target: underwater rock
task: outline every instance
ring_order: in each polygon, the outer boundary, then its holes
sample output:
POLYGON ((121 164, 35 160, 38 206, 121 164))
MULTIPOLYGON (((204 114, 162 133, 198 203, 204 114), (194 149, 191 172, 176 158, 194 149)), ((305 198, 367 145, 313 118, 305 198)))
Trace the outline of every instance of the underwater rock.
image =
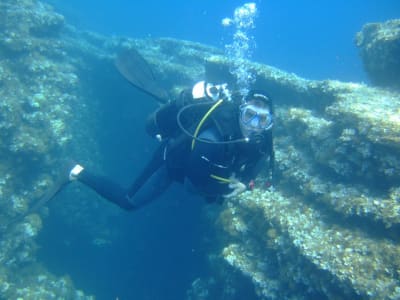
POLYGON ((229 264, 234 266, 251 278, 261 299, 306 298, 385 299, 398 299, 399 291, 397 275, 399 264, 398 255, 400 247, 390 239, 379 237, 355 227, 351 227, 334 219, 326 211, 314 206, 312 202, 306 202, 297 197, 285 196, 278 191, 270 192, 256 190, 252 192, 246 192, 243 196, 227 205, 225 219, 228 214, 248 221, 248 233, 239 232, 232 240, 236 244, 227 244, 221 254, 229 264))
POLYGON ((0 3, 0 40, 1 52, 6 50, 17 53, 24 51, 30 51, 34 49, 46 51, 45 46, 50 47, 57 46, 52 44, 52 38, 58 38, 64 26, 65 21, 63 16, 54 12, 50 6, 40 1, 28 0, 13 1, 5 0, 0 3))
POLYGON ((0 154, 2 158, 0 162, 0 243, 1 247, 0 260, 0 299, 92 299, 82 292, 75 289, 71 281, 64 278, 57 278, 42 267, 36 257, 38 246, 36 240, 38 234, 42 227, 42 214, 30 214, 23 218, 33 204, 54 182, 58 173, 57 163, 66 156, 72 137, 72 106, 78 110, 83 107, 78 100, 79 82, 75 66, 66 59, 63 42, 60 37, 64 24, 64 18, 53 11, 51 7, 39 1, 22 0, 14 1, 5 0, 0 2, 0 141, 0 154))
POLYGON ((400 82, 400 19, 395 19, 382 23, 371 23, 364 25, 361 31, 356 36, 356 44, 359 49, 366 73, 367 73, 372 83, 377 86, 388 87, 399 90, 400 82))

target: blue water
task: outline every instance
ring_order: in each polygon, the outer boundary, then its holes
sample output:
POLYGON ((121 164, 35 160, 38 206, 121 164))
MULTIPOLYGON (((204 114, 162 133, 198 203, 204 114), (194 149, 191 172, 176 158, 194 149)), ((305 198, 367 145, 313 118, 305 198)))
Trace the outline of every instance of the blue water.
MULTIPOLYGON (((254 33, 257 45, 254 55, 254 59, 312 79, 336 79, 348 81, 367 81, 354 42, 354 36, 367 22, 381 22, 391 18, 400 18, 400 2, 396 0, 338 0, 334 1, 294 0, 257 0, 259 15, 254 33)), ((184 0, 166 1, 157 0, 139 1, 117 0, 112 1, 78 0, 72 0, 57 4, 71 22, 80 27, 108 34, 125 35, 133 37, 172 37, 196 41, 221 47, 229 40, 229 36, 220 23, 224 17, 230 17, 236 7, 242 5, 245 1, 184 0)))
MULTIPOLYGON (((53 206, 40 238, 41 245, 40 256, 50 270, 57 275, 69 274, 76 286, 99 299, 185 299, 186 292, 195 278, 209 275, 208 255, 212 246, 207 242, 213 234, 203 217, 204 202, 182 191, 179 187, 174 187, 155 204, 136 213, 117 213, 106 221, 110 230, 119 232, 118 237, 114 237, 112 245, 100 246, 93 245, 93 238, 82 224, 72 225, 65 221, 58 210, 72 198, 87 191, 73 189, 67 190, 53 206)), ((354 36, 366 22, 379 22, 400 16, 400 0, 379 1, 361 0, 313 1, 276 0, 272 1, 256 1, 259 13, 254 34, 257 45, 253 59, 311 79, 337 79, 347 81, 367 81, 354 42, 354 36)), ((95 31, 109 35, 123 35, 135 38, 150 37, 171 37, 205 43, 221 48, 231 41, 229 32, 219 24, 224 17, 230 17, 237 6, 242 5, 243 1, 188 0, 162 1, 138 1, 116 0, 111 1, 71 0, 62 2, 50 0, 69 22, 82 29, 95 31)), ((113 86, 108 93, 102 93, 103 100, 101 110, 109 112, 100 122, 105 128, 96 138, 99 142, 99 150, 108 160, 102 163, 102 169, 124 185, 129 184, 150 156, 155 144, 143 131, 146 116, 157 106, 152 99, 132 89, 121 81, 120 86, 113 86), (142 110, 134 109, 139 101, 142 110)), ((256 299, 245 282, 242 289, 246 299, 256 299)), ((94 213, 87 218, 86 223, 96 225, 97 217, 94 213)), ((94 201, 104 201, 90 193, 88 197, 94 201)), ((210 212, 216 207, 209 207, 210 212)))

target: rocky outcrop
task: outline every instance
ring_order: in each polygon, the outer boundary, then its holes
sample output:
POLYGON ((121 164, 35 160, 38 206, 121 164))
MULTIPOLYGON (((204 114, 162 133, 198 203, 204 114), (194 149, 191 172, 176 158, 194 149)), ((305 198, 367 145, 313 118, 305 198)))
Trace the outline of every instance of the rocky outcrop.
POLYGON ((399 90, 400 84, 400 18, 382 23, 371 23, 364 25, 361 31, 356 36, 356 44, 359 49, 366 73, 367 73, 372 83, 377 86, 388 87, 399 90))
POLYGON ((53 183, 51 168, 55 161, 55 153, 63 154, 71 140, 71 130, 68 124, 71 120, 72 106, 78 104, 78 78, 75 66, 66 62, 60 35, 64 25, 64 18, 46 5, 37 1, 0 1, 0 96, 1 100, 0 123, 0 154, 2 158, 0 162, 0 215, 1 223, 0 248, 0 299, 48 299, 61 298, 88 299, 83 292, 75 290, 69 277, 58 278, 51 274, 38 263, 35 257, 37 246, 35 240, 42 227, 42 218, 37 214, 32 214, 22 220, 15 219, 27 212, 29 205, 53 183))

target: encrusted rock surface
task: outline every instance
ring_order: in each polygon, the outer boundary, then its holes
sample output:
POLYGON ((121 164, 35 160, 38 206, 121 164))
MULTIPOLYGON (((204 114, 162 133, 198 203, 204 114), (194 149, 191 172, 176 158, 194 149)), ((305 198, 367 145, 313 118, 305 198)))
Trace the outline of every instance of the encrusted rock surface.
POLYGON ((400 90, 400 19, 396 19, 381 23, 369 23, 363 26, 362 30, 356 35, 356 44, 359 49, 365 70, 373 84, 385 87, 390 87, 397 90, 400 90))
POLYGON ((36 259, 36 250, 38 246, 35 240, 42 226, 42 218, 37 214, 32 214, 21 220, 14 219, 26 213, 33 200, 37 199, 54 181, 52 169, 56 171, 57 158, 62 157, 70 146, 72 134, 72 107, 77 110, 81 105, 78 100, 79 81, 75 66, 66 60, 66 55, 61 37, 61 31, 64 26, 64 17, 54 12, 49 6, 37 1, 14 1, 1 0, 0 5, 0 121, 0 151, 1 155, 0 166, 0 230, 0 299, 91 299, 82 292, 74 289, 71 280, 67 277, 57 278, 46 270, 36 259))
MULTIPOLYGON (((219 249, 212 259, 213 263, 219 261, 220 274, 228 265, 250 278, 260 299, 306 299, 312 297, 316 299, 398 299, 400 295, 399 271, 400 185, 400 97, 398 93, 358 84, 333 81, 310 81, 265 65, 249 64, 256 76, 255 87, 267 90, 274 100, 276 107, 275 145, 276 153, 277 183, 273 192, 264 188, 263 175, 257 178, 256 189, 224 203, 215 226, 222 230, 219 236, 219 249)), ((219 50, 195 43, 170 39, 156 39, 136 40, 124 38, 107 38, 90 32, 80 32, 66 24, 63 17, 41 2, 32 0, 19 1, 3 0, 0 4, 0 154, 0 216, 2 221, 0 240, 0 299, 49 299, 53 298, 82 299, 91 298, 74 289, 70 278, 56 278, 36 260, 37 234, 45 224, 40 211, 6 227, 14 218, 27 212, 29 207, 53 182, 62 159, 76 153, 90 164, 101 156, 97 151, 94 132, 102 125, 94 116, 101 114, 98 107, 109 93, 107 85, 117 88, 122 83, 113 66, 113 56, 123 48, 136 47, 154 68, 156 75, 172 95, 206 76, 210 80, 234 82, 228 71, 229 63, 219 50)), ((224 298, 237 299, 235 286, 241 282, 230 277, 229 283, 222 277, 208 280, 198 280, 193 283, 190 299, 213 299, 206 291, 208 285, 219 286, 224 283, 224 298)), ((79 215, 87 203, 83 200, 64 204, 70 222, 90 222, 91 218, 79 215)), ((97 230, 102 231, 101 223, 96 223, 97 230)))

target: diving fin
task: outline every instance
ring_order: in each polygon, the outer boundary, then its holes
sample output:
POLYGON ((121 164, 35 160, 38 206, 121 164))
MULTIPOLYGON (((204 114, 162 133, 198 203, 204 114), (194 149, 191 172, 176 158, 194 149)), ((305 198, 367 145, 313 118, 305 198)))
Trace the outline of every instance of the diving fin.
POLYGON ((138 51, 132 48, 132 49, 125 50, 118 55, 115 61, 115 65, 121 75, 137 88, 150 95, 154 97, 161 103, 167 103, 169 98, 167 92, 160 86, 155 77, 147 61, 142 57, 138 51))
POLYGON ((69 172, 63 172, 55 181, 53 185, 50 189, 46 191, 44 195, 39 198, 26 212, 21 215, 14 218, 4 226, 4 228, 0 231, 7 230, 11 226, 22 221, 25 217, 37 211, 44 205, 54 198, 58 194, 62 191, 64 187, 68 185, 71 181, 69 177, 69 172))
POLYGON ((68 185, 71 181, 69 179, 65 179, 65 180, 55 182, 53 186, 31 207, 26 215, 30 214, 36 211, 48 202, 53 199, 56 195, 62 191, 64 187, 68 185))

